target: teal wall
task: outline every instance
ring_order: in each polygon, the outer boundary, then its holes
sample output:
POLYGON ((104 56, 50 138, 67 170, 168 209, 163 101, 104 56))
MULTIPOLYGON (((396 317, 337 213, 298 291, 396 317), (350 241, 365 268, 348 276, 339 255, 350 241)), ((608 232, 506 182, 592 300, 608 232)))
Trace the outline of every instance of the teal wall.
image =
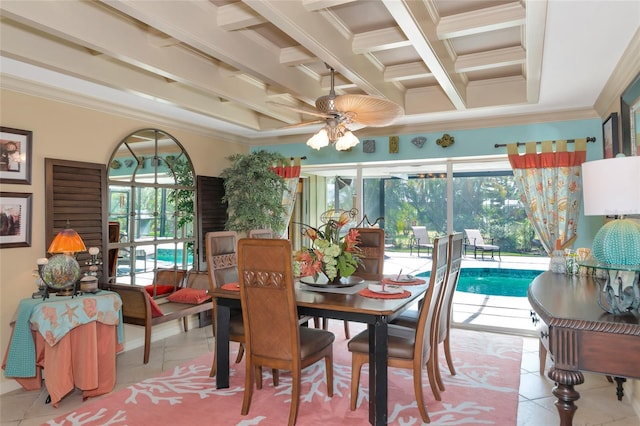
MULTIPOLYGON (((330 146, 317 151, 305 146, 306 140, 313 132, 303 138, 300 143, 261 146, 252 148, 252 150, 265 150, 279 152, 288 157, 307 156, 302 165, 313 165, 394 161, 418 159, 451 158, 506 154, 506 148, 495 148, 494 144, 549 140, 572 139, 595 137, 597 142, 587 144, 587 161, 601 159, 603 155, 602 140, 602 121, 598 118, 593 119, 551 122, 523 125, 465 130, 449 130, 436 133, 420 133, 399 135, 399 153, 389 154, 388 137, 358 138, 363 139, 375 139, 375 153, 363 153, 362 142, 350 152, 339 152, 330 146), (435 141, 446 133, 454 137, 455 142, 452 146, 445 148, 438 146, 435 141), (426 137, 427 141, 421 149, 412 144, 410 140, 419 136, 426 137)), ((591 247, 594 235, 603 223, 603 217, 583 217, 579 218, 578 235, 574 247, 591 247)), ((524 152, 522 147, 520 152, 524 152)))

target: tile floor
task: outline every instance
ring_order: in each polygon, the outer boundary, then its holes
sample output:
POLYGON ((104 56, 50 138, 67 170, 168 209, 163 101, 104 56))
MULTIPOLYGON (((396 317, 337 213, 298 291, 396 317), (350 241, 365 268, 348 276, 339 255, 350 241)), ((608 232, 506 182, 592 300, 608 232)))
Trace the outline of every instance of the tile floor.
MULTIPOLYGON (((485 297, 481 306, 477 300, 468 295, 455 293, 454 317, 463 327, 494 332, 499 331, 523 335, 524 339, 517 426, 543 426, 560 424, 554 403, 555 399, 551 393, 553 382, 538 373, 538 340, 533 336, 526 299, 518 301, 519 306, 508 306, 514 302, 495 299, 490 302, 485 297), (504 313, 507 309, 518 313, 504 313), (509 328, 504 327, 505 322, 510 324, 509 328)), ((117 356, 117 390, 149 377, 153 377, 203 353, 213 350, 213 339, 211 327, 197 328, 153 342, 149 365, 142 364, 142 347, 133 348, 117 356)), ((574 417, 574 426, 638 426, 640 421, 626 395, 621 402, 617 400, 614 384, 609 383, 604 376, 585 374, 585 383, 577 387, 582 397, 577 401, 578 409, 574 417)), ((35 426, 73 409, 83 403, 81 393, 76 390, 64 398, 57 409, 45 404, 46 390, 27 392, 20 389, 0 395, 0 426, 35 426)), ((401 267, 405 273, 421 272, 430 268, 430 258, 411 256, 393 255, 385 264, 385 273, 397 273, 401 267)), ((503 261, 482 262, 483 267, 495 266, 532 269, 532 264, 546 270, 548 259, 533 260, 510 259, 503 256, 503 261)), ((464 259, 463 267, 477 266, 477 262, 471 259, 464 259)), ((141 328, 127 325, 126 333, 139 333, 141 328)), ((628 392, 628 383, 624 391, 628 392)))

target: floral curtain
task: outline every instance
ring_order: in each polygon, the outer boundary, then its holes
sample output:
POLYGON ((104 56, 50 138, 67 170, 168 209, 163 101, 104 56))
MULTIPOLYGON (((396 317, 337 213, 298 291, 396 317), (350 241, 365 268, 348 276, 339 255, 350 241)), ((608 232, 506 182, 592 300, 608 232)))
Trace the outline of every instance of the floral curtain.
POLYGON ((553 141, 541 142, 541 152, 537 153, 537 142, 526 143, 526 153, 520 156, 517 143, 507 145, 508 157, 513 170, 515 180, 521 193, 521 199, 528 217, 532 224, 546 252, 551 254, 558 239, 562 248, 570 246, 577 236, 577 228, 582 190, 581 165, 586 160, 586 139, 575 140, 574 152, 567 151, 567 140, 555 141, 556 151, 553 151, 553 141))
POLYGON ((285 227, 281 234, 281 238, 287 238, 287 234, 288 230, 287 225, 289 222, 295 203, 296 191, 300 174, 300 158, 292 158, 290 164, 282 164, 273 168, 273 171, 280 176, 284 178, 285 182, 285 190, 283 191, 282 202, 284 209, 283 217, 285 225, 285 227))

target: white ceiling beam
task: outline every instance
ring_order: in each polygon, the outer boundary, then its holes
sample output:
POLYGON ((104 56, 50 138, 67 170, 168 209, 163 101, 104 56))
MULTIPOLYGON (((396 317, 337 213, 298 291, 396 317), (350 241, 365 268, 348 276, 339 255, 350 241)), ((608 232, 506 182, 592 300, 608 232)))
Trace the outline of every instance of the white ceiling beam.
POLYGON ((254 75, 268 84, 282 87, 294 94, 308 104, 313 104, 316 98, 325 94, 311 77, 291 67, 284 66, 280 63, 278 51, 266 49, 258 45, 240 30, 231 32, 222 30, 215 25, 216 7, 210 2, 149 1, 123 0, 104 0, 107 4, 139 20, 155 27, 177 39, 198 49, 205 53, 246 73, 254 75))
POLYGON ((526 52, 521 46, 512 47, 490 51, 464 55, 459 56, 455 62, 455 66, 456 72, 467 72, 508 66, 513 65, 524 64, 526 60, 526 52))
POLYGON ((354 53, 359 54, 411 46, 411 43, 400 29, 396 27, 382 29, 356 34, 354 34, 352 42, 352 49, 354 53))
POLYGON ((433 74, 428 69, 424 62, 413 62, 404 64, 389 66, 386 67, 384 73, 385 80, 390 81, 401 81, 419 78, 433 77, 433 74))
MULTIPOLYGON (((179 46, 156 47, 154 43, 149 43, 149 37, 155 37, 144 28, 108 14, 93 4, 86 2, 40 2, 36 8, 29 2, 3 2, 4 11, 10 13, 13 18, 47 30, 66 40, 105 54, 130 65, 170 80, 177 81, 213 96, 219 97, 250 106, 255 110, 278 119, 286 123, 296 123, 299 119, 299 115, 288 111, 274 111, 270 105, 266 104, 267 99, 265 90, 237 79, 232 85, 220 72, 221 68, 201 55, 189 51, 179 46), (93 23, 88 27, 85 22, 93 23)), ((91 73, 86 77, 91 78, 91 73)))
POLYGON ((547 11, 547 0, 526 0, 527 14, 525 36, 525 48, 527 56, 525 74, 527 85, 527 100, 530 104, 539 102, 540 96, 540 92, 543 54, 545 35, 547 11))
POLYGON ((393 85, 385 82, 381 70, 376 69, 364 55, 356 55, 351 49, 351 43, 340 34, 333 25, 326 20, 321 12, 310 19, 308 11, 298 2, 293 2, 273 0, 242 0, 276 26, 321 60, 330 65, 346 78, 350 80, 363 91, 368 94, 387 98, 401 105, 405 102, 403 92, 393 85))
POLYGON ((483 32, 500 30, 501 29, 524 25, 526 15, 524 6, 520 1, 491 7, 480 10, 476 10, 440 18, 437 27, 437 35, 439 39, 446 39, 467 36, 483 32))
POLYGON ((311 11, 315 11, 319 10, 333 7, 338 6, 356 1, 357 0, 302 0, 302 4, 306 10, 311 11))
POLYGON ((217 13, 217 24, 219 28, 227 31, 231 31, 245 28, 266 22, 265 19, 241 2, 219 6, 216 11, 217 13))
POLYGON ((280 49, 280 64, 287 66, 295 66, 303 64, 306 64, 318 61, 318 58, 314 56, 301 46, 294 46, 280 49))
POLYGON ((4 23, 2 30, 3 55, 47 69, 64 73, 88 81, 148 98, 155 98, 191 111, 256 130, 260 130, 257 114, 235 103, 224 102, 203 92, 190 89, 181 84, 167 84, 163 78, 111 60, 102 55, 97 56, 86 53, 67 44, 58 43, 48 38, 41 37, 32 32, 25 31, 24 27, 4 23), (135 87, 136 91, 132 92, 131 87, 135 87), (35 62, 32 58, 38 58, 35 62))
POLYGON ((434 45, 428 40, 436 40, 436 29, 427 12, 426 8, 419 2, 413 2, 406 0, 381 0, 407 37, 412 43, 417 52, 434 76, 457 110, 466 110, 465 99, 465 87, 459 77, 454 74, 454 65, 448 56, 443 45, 434 45))

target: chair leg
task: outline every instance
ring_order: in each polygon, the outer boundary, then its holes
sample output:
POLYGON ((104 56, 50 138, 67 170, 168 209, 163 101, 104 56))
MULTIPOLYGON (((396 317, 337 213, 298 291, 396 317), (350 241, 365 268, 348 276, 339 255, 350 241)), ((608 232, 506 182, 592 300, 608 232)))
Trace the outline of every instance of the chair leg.
POLYGON ((279 370, 277 369, 272 369, 272 375, 274 387, 277 387, 279 384, 279 370))
POLYGON ((243 404, 241 410, 241 415, 247 415, 249 411, 253 390, 253 385, 254 369, 248 357, 246 361, 245 374, 245 389, 243 399, 243 404))
POLYGON ((236 365, 238 362, 239 364, 242 359, 244 354, 244 343, 240 343, 238 353, 235 361, 236 365))
MULTIPOLYGON (((424 398, 422 384, 422 366, 418 366, 414 365, 413 372, 414 391, 418 408, 422 418, 423 422, 430 423, 430 421, 424 401, 424 398)), ((431 378, 428 379, 431 381, 431 378)), ((439 398, 435 398, 439 400, 439 398)), ((433 391, 433 384, 432 389, 433 391)))
POLYGON ((444 352, 448 367, 449 370, 451 375, 456 375, 456 373, 454 365, 453 365, 451 352, 450 345, 450 337, 449 335, 444 339, 443 344, 444 352))
POLYGON ((543 342, 539 341, 539 374, 543 376, 544 376, 544 374, 546 363, 547 352, 546 347, 541 343, 543 342))
POLYGON ((300 390, 301 374, 300 369, 292 372, 292 384, 291 403, 289 417, 288 426, 295 426, 298 411, 300 395, 300 390))
POLYGON ((149 362, 150 351, 151 337, 151 324, 146 324, 145 327, 144 348, 143 363, 146 364, 149 362))
POLYGON ((213 377, 216 375, 217 367, 217 351, 214 351, 214 355, 211 369, 209 375, 209 377, 213 377))
POLYGON ((368 358, 368 354, 362 354, 353 352, 352 355, 352 364, 351 387, 351 392, 350 407, 351 411, 355 411, 358 399, 358 393, 361 370, 362 365, 365 363, 365 358, 368 358))
POLYGON ((427 362, 427 370, 430 387, 434 396, 437 401, 441 401, 441 397, 440 392, 437 385, 435 374, 435 367, 433 362, 433 358, 430 357, 427 362))
POLYGON ((333 381, 334 380, 333 375, 333 354, 331 351, 331 355, 325 357, 325 366, 327 386, 327 396, 332 397, 334 392, 333 389, 334 388, 333 381))
POLYGON ((439 360, 439 346, 437 342, 432 351, 432 363, 434 370, 434 374, 435 380, 437 387, 440 391, 444 391, 445 387, 441 376, 439 360))
POLYGON ((350 339, 349 321, 344 320, 344 327, 345 337, 347 340, 350 339))
POLYGON ((254 370, 255 376, 255 381, 257 390, 258 389, 262 389, 263 380, 262 373, 262 366, 256 366, 254 370))

